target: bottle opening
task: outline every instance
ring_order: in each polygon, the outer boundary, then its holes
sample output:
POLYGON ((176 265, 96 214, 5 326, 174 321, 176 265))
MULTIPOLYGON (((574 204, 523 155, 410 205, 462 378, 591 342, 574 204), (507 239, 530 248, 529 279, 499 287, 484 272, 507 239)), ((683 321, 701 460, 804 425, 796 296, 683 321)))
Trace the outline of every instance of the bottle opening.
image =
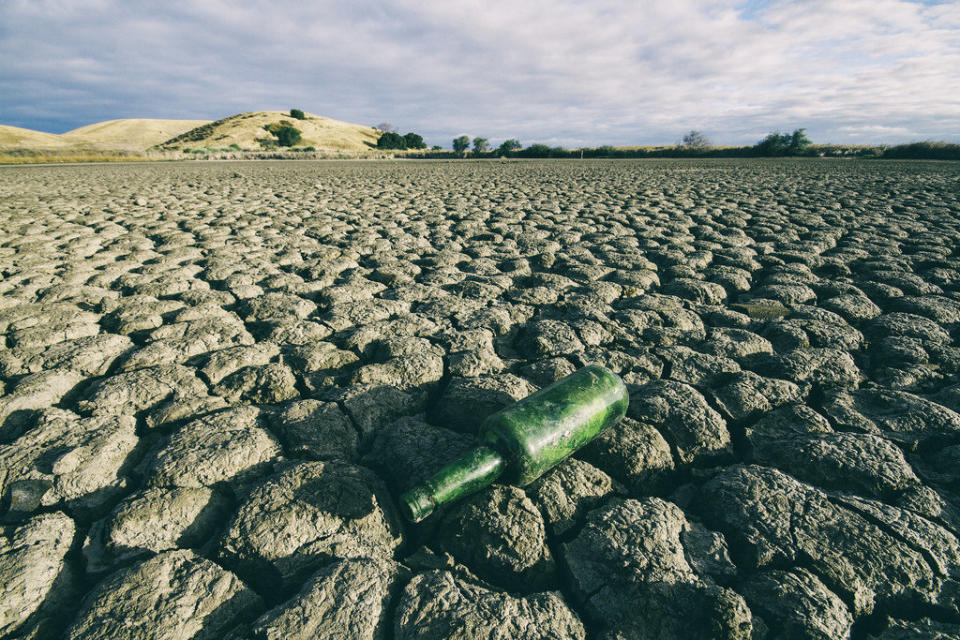
POLYGON ((435 507, 435 503, 431 495, 421 487, 417 487, 405 493, 400 497, 399 504, 399 508, 403 517, 409 521, 414 523, 422 521, 432 513, 435 507))

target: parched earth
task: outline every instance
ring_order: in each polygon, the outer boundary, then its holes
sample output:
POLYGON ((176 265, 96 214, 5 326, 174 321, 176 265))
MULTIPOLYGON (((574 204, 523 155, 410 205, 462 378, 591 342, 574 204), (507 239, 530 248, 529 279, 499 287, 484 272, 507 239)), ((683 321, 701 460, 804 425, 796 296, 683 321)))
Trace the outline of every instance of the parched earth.
POLYGON ((661 639, 956 639, 960 631, 960 166, 954 162, 748 161, 234 163, 0 168, 0 580, 1 638, 661 639), (619 372, 632 395, 627 418, 530 487, 496 485, 411 527, 398 518, 395 497, 470 447, 483 417, 592 362, 619 372))

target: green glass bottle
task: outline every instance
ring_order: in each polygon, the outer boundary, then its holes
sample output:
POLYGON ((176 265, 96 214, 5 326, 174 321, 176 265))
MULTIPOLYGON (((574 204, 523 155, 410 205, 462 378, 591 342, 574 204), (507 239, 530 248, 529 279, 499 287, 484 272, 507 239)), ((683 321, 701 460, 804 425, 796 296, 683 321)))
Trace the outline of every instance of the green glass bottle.
POLYGON ((411 522, 418 522, 430 515, 437 506, 446 504, 484 488, 500 477, 508 482, 522 486, 533 481, 625 416, 628 403, 628 395, 625 385, 616 374, 602 366, 592 365, 579 370, 547 387, 488 417, 479 428, 478 446, 444 467, 422 484, 409 490, 400 497, 400 509, 411 522))

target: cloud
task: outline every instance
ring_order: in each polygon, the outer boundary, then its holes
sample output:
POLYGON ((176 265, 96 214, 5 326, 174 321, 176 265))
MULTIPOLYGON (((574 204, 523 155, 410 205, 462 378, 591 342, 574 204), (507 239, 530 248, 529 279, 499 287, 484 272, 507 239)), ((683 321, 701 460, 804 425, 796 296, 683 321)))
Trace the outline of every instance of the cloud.
POLYGON ((386 120, 444 146, 465 128, 496 142, 515 137, 527 144, 637 144, 675 142, 687 129, 702 129, 717 143, 753 143, 758 132, 805 126, 814 141, 894 142, 927 137, 955 139, 960 128, 960 99, 953 88, 960 63, 960 3, 921 3, 898 0, 701 2, 693 0, 635 3, 618 0, 382 0, 332 0, 322 3, 205 0, 152 3, 138 1, 9 0, 0 4, 0 123, 61 131, 99 120, 122 117, 218 118, 244 110, 296 107, 365 125, 386 120))

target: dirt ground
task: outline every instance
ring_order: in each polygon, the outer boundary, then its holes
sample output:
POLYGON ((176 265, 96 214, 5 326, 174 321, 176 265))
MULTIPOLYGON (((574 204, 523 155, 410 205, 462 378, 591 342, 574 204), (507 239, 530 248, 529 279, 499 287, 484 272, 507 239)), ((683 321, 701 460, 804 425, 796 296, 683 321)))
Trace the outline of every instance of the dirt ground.
POLYGON ((953 638, 960 627, 960 163, 807 160, 154 163, 0 168, 0 579, 0 637, 21 638, 684 638, 953 638), (484 417, 591 363, 618 372, 631 393, 626 419, 526 488, 495 485, 412 526, 397 516, 396 497, 471 447, 484 417))

